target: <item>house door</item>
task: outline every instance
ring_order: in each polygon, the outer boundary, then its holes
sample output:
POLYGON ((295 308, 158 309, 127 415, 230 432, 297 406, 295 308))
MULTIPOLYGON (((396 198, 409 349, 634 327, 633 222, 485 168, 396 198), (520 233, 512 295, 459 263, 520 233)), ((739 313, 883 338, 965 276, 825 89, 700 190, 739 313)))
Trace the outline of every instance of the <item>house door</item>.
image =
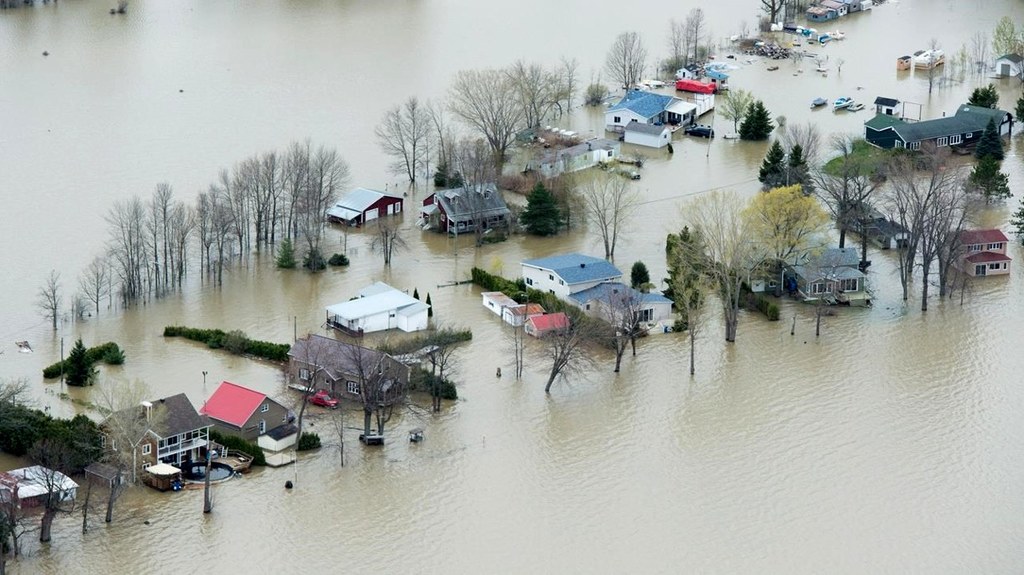
POLYGON ((975 275, 978 276, 982 276, 986 275, 986 266, 984 265, 976 265, 975 268, 975 275))
POLYGON ((1010 74, 1010 65, 1006 63, 1002 63, 1000 66, 1000 75, 1003 76, 1009 76, 1010 74))

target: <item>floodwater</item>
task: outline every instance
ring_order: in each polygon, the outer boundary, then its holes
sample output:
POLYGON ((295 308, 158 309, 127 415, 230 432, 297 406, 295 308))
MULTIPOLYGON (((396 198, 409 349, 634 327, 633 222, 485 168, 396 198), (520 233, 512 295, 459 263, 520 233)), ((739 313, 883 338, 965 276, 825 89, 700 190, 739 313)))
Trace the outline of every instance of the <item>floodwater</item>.
MULTIPOLYGON (((471 327, 475 338, 459 353, 460 400, 438 417, 409 411, 396 418, 384 449, 363 449, 352 430, 346 437, 347 467, 332 446, 302 457, 295 467, 260 470, 215 487, 215 513, 203 516, 201 492, 131 491, 118 505, 115 522, 81 534, 79 516, 60 518, 49 546, 30 544, 14 573, 176 573, 200 563, 210 571, 329 572, 371 568, 421 573, 828 572, 1020 572, 1024 563, 1023 389, 1021 272, 976 283, 964 301, 935 301, 923 315, 918 302, 902 303, 891 253, 871 253, 874 308, 834 310, 815 339, 812 309, 785 301, 780 323, 745 313, 736 345, 725 345, 718 315, 698 341, 697 375, 690 379, 683 335, 650 336, 615 376, 611 358, 598 354, 596 367, 544 395, 544 362, 534 345, 524 379, 509 378, 511 354, 498 319, 480 306, 478 288, 438 286, 467 277, 473 265, 514 276, 520 259, 571 250, 599 253, 596 238, 581 229, 550 239, 519 237, 480 249, 412 227, 422 190, 410 190, 403 226, 410 247, 386 270, 361 231, 330 233, 331 250, 349 249, 350 268, 314 275, 274 269, 266 255, 230 269, 220 289, 201 284, 194 273, 185 292, 131 310, 110 310, 53 332, 32 305, 48 271, 60 269, 66 288, 106 242, 104 215, 112 203, 168 181, 187 200, 237 160, 305 138, 337 148, 351 166, 351 186, 400 186, 372 139, 373 127, 386 109, 411 95, 438 100, 459 68, 502 67, 519 58, 554 65, 561 56, 578 58, 583 84, 599 72, 607 46, 624 27, 620 12, 586 2, 524 0, 506 8, 473 1, 134 2, 125 16, 109 16, 107 2, 68 0, 0 14, 0 378, 28 378, 36 404, 64 416, 86 409, 94 389, 64 389, 38 375, 79 335, 88 343, 116 340, 127 350, 124 366, 102 369, 101 382, 142 378, 158 397, 184 391, 198 407, 225 378, 291 401, 276 367, 160 336, 169 324, 241 329, 254 338, 280 341, 321 328, 324 305, 342 301, 373 279, 431 294, 439 324, 471 327), (403 438, 411 427, 425 427, 426 441, 410 445, 403 438), (15 340, 30 340, 35 353, 18 354, 15 340)), ((792 123, 813 122, 826 132, 858 132, 867 115, 808 110, 812 98, 850 96, 869 103, 879 94, 921 104, 923 118, 951 112, 980 80, 942 85, 929 96, 921 75, 895 73, 895 59, 939 38, 948 55, 1007 13, 1020 22, 1024 12, 1018 2, 900 0, 839 22, 848 39, 817 50, 834 69, 826 78, 814 73, 815 62, 780 61, 778 72, 738 54, 731 83, 749 90, 792 123)), ((663 236, 678 228, 678 206, 685 197, 722 186, 753 195, 765 144, 678 137, 675 156, 652 152, 637 186, 646 200, 615 261, 623 270, 642 258, 655 279, 664 277, 663 236)), ((629 5, 645 18, 629 18, 654 54, 663 54, 668 17, 683 18, 690 6, 645 0, 629 5)), ((704 6, 715 38, 730 36, 756 17, 753 1, 727 0, 704 6)), ((600 110, 576 110, 559 125, 587 134, 602 128, 600 110)), ((977 224, 1004 226, 1019 199, 981 210, 977 224)), ((1017 141, 1003 164, 1016 190, 1024 181, 1017 141)), ((1020 84, 998 80, 1002 106, 1012 109, 1020 84)), ((314 411, 313 422, 330 445, 336 443, 314 411)), ((0 455, 4 469, 21 462, 0 455)))

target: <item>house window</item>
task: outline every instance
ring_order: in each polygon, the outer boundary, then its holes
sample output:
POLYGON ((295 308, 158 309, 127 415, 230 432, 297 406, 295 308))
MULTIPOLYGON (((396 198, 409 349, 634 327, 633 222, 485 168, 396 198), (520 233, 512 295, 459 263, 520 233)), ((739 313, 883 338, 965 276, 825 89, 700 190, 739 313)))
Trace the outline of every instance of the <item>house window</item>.
POLYGON ((352 381, 346 381, 346 389, 348 393, 357 395, 360 394, 360 388, 358 382, 352 381))
POLYGON ((263 403, 260 409, 261 414, 262 413, 265 413, 269 411, 269 404, 267 403, 263 403))
POLYGON ((938 147, 942 147, 948 145, 948 142, 949 138, 944 136, 945 137, 941 137, 937 138, 936 144, 938 147))
POLYGON ((1002 265, 1002 269, 1006 270, 1007 268, 1008 270, 1008 265, 1005 261, 1002 265))
POLYGON ((973 133, 968 133, 965 135, 965 139, 969 139, 973 138, 973 133))
POLYGON ((585 308, 586 310, 590 310, 590 304, 586 304, 585 308))
POLYGON ((621 117, 619 116, 614 116, 613 119, 613 123, 617 123, 615 124, 621 123, 621 117))
POLYGON ((262 419, 259 422, 259 434, 263 434, 266 433, 266 421, 262 419))
POLYGON ((842 291, 857 291, 858 287, 858 279, 854 278, 849 279, 844 279, 840 280, 839 285, 839 289, 842 291))
POLYGON ((831 291, 831 286, 825 282, 815 282, 811 284, 811 294, 815 295, 827 293, 831 291))
POLYGON ((647 322, 652 321, 653 317, 653 309, 645 309, 640 311, 639 318, 640 321, 647 322))
POLYGON ((553 294, 555 293, 553 289, 549 289, 549 293, 553 294))
POLYGON ((1002 248, 1002 243, 989 243, 987 246, 987 250, 998 250, 1002 248))
POLYGON ((563 280, 560 279, 559 281, 559 285, 563 285, 563 286, 565 285, 563 280))
POLYGON ((983 245, 979 244, 973 244, 969 246, 968 251, 970 252, 974 252, 981 251, 983 245))
POLYGON ((984 264, 979 264, 975 266, 975 275, 980 276, 981 276, 985 275, 986 267, 984 264))
POLYGON ((533 285, 533 282, 531 278, 526 278, 526 282, 524 282, 528 285, 533 285))
POLYGON ((304 368, 300 368, 299 372, 299 376, 300 380, 305 381, 309 381, 310 379, 310 373, 309 369, 304 368))
POLYGON ((951 136, 949 141, 950 145, 954 145, 959 144, 962 142, 962 136, 960 135, 953 135, 955 136, 951 136))
POLYGON ((554 279, 553 274, 549 274, 549 280, 553 281, 554 279))
POLYGON ((894 147, 897 148, 903 149, 905 146, 904 142, 900 140, 896 140, 894 143, 894 147))
POLYGON ((167 445, 174 445, 178 444, 179 440, 179 436, 173 436, 167 439, 167 445))
POLYGON ((999 263, 992 263, 990 264, 989 264, 988 268, 992 270, 997 270, 1001 267, 999 263))
POLYGON ((149 455, 151 452, 151 444, 147 443, 146 443, 142 445, 142 450, 141 450, 143 455, 149 455))
POLYGON ((914 141, 916 142, 911 142, 909 146, 909 149, 914 150, 919 150, 920 148, 920 142, 918 141, 914 141))

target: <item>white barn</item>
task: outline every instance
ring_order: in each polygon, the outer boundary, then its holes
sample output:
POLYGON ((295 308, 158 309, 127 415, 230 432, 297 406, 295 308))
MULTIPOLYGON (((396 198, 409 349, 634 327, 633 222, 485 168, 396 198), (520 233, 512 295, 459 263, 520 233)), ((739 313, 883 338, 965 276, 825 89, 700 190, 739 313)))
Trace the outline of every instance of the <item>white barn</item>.
POLYGON ((667 125, 654 125, 637 122, 631 122, 624 127, 624 142, 648 147, 661 148, 667 145, 671 142, 671 131, 667 125))
POLYGON ((426 329, 428 325, 428 305, 382 282, 377 282, 360 291, 357 298, 327 307, 327 322, 330 326, 353 335, 358 335, 397 328, 408 333, 426 329))

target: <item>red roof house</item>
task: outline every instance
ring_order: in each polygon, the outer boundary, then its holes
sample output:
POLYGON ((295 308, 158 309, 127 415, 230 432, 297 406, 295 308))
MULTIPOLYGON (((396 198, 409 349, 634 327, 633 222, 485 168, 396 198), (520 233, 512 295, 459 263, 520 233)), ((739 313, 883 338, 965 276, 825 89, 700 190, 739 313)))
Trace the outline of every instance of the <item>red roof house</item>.
POLYGON ((959 267, 970 276, 1009 275, 1011 258, 1005 253, 1009 241, 1006 235, 998 229, 986 229, 984 230, 968 230, 961 232, 959 236, 963 257, 959 267))
POLYGON ((524 326, 524 330, 530 335, 534 337, 543 337, 549 333, 566 329, 570 326, 570 321, 567 315, 562 312, 547 314, 535 315, 528 318, 524 326))
POLYGON ((265 394, 228 381, 223 381, 199 412, 210 418, 214 428, 221 432, 241 437, 252 442, 272 429, 289 424, 289 410, 265 394))

